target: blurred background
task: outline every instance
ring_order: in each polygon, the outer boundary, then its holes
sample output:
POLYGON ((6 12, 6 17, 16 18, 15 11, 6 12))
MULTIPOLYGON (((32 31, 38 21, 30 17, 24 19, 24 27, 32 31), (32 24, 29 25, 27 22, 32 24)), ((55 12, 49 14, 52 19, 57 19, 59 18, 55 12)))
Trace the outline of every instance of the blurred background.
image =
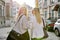
POLYGON ((60 18, 60 0, 0 0, 0 40, 6 40, 6 39, 10 31, 11 31, 12 28, 13 28, 14 22, 15 19, 14 19, 17 13, 19 13, 19 9, 20 9, 21 5, 24 5, 28 9, 28 13, 32 13, 32 10, 33 8, 38 7, 40 9, 40 14, 42 18, 44 18, 46 24, 46 29, 49 35, 49 37, 46 40, 60 40, 60 37, 56 36, 58 34, 60 33, 57 31, 60 30, 60 27, 58 26, 58 24, 60 24, 60 22, 59 22, 56 24, 57 20, 60 18), (57 27, 55 26, 55 24, 57 25, 57 27), (56 31, 56 27, 58 30, 56 31), (53 31, 52 33, 51 31, 53 31), (59 29, 58 28, 59 28, 59 29), (55 31, 55 32, 54 31, 55 31), (55 35, 56 34, 56 35, 55 35))

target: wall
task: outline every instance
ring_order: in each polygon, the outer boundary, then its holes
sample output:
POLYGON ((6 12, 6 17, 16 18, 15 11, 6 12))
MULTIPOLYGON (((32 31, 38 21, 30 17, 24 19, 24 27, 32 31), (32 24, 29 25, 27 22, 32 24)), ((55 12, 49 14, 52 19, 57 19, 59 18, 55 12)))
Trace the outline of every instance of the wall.
POLYGON ((4 12, 5 2, 2 0, 0 0, 0 27, 1 27, 5 25, 5 21, 4 12))

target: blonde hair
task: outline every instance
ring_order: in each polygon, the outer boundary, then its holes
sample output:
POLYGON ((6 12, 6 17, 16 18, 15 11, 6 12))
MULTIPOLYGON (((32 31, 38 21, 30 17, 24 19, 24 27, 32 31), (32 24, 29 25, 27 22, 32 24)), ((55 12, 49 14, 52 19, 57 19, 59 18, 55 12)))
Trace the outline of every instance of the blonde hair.
POLYGON ((22 7, 23 10, 25 10, 25 15, 28 19, 28 15, 27 8, 26 7, 22 7))
POLYGON ((35 13, 34 14, 38 23, 40 24, 42 21, 42 19, 40 13, 39 8, 34 8, 35 13))
POLYGON ((25 10, 25 16, 28 18, 27 8, 25 7, 21 7, 19 11, 16 15, 15 19, 17 20, 20 15, 22 12, 23 11, 25 10))

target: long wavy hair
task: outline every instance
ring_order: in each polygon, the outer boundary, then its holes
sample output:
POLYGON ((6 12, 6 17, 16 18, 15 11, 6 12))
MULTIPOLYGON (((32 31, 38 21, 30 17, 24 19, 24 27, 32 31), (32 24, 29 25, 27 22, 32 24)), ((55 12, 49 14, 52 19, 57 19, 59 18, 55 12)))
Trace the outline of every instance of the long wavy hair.
POLYGON ((22 12, 21 7, 16 15, 15 19, 17 20, 22 12))
POLYGON ((27 18, 28 16, 27 8, 26 7, 22 7, 22 11, 24 11, 24 14, 27 18))
POLYGON ((16 16, 15 19, 17 20, 19 18, 20 14, 22 14, 24 11, 24 15, 28 18, 27 8, 25 7, 21 7, 19 10, 19 11, 16 16))
POLYGON ((35 8, 32 10, 36 12, 34 14, 36 18, 36 19, 39 24, 42 22, 42 18, 41 17, 39 8, 35 8))

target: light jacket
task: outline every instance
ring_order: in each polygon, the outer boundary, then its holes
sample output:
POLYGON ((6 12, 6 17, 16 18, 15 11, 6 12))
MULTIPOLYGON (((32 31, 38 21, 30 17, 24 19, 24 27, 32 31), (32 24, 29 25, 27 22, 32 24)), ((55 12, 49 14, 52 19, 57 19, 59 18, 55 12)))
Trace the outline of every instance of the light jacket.
POLYGON ((36 17, 32 14, 30 17, 29 21, 32 23, 31 28, 32 28, 31 31, 31 37, 34 38, 42 38, 44 36, 43 27, 43 23, 41 23, 39 24, 36 19, 36 17))
MULTIPOLYGON (((22 16, 17 24, 13 29, 14 30, 19 33, 21 34, 25 33, 28 29, 29 28, 28 21, 25 15, 21 14, 24 16, 22 16)), ((21 16, 21 15, 20 14, 20 16, 21 16)), ((17 20, 18 20, 18 19, 17 18, 17 20)))

